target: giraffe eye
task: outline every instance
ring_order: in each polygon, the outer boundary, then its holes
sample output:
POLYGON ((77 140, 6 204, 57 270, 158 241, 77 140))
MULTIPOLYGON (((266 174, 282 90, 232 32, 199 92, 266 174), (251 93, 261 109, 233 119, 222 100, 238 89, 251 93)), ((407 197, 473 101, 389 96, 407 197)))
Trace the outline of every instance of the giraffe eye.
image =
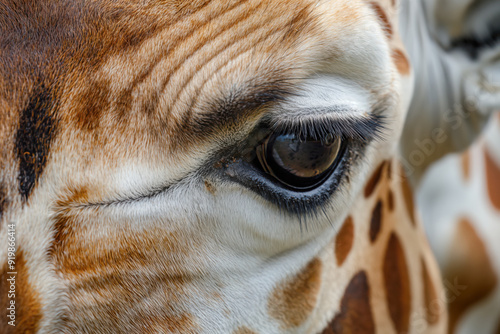
POLYGON ((330 134, 321 140, 310 138, 301 138, 293 134, 270 134, 256 149, 256 153, 260 166, 265 172, 273 177, 286 186, 297 191, 305 191, 320 185, 331 173, 335 168, 340 157, 341 143, 341 138, 330 134))

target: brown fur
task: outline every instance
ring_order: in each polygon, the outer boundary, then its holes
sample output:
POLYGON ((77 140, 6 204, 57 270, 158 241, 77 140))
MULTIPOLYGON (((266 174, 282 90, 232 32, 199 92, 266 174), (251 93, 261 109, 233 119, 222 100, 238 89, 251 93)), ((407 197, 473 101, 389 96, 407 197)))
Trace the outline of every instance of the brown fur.
POLYGON ((393 36, 393 29, 392 25, 389 20, 386 13, 383 8, 379 4, 375 2, 371 2, 370 4, 379 18, 381 22, 381 24, 388 38, 391 39, 393 36))
POLYGON ((394 195, 393 191, 390 188, 387 193, 387 204, 389 211, 393 212, 395 204, 394 195))
POLYGON ((247 327, 243 326, 244 327, 240 327, 232 334, 257 334, 257 333, 247 327))
POLYGON ((436 289, 430 276, 425 262, 422 258, 421 263, 421 267, 422 269, 424 298, 426 319, 429 324, 434 324, 439 321, 439 317, 442 312, 438 294, 437 295, 436 289))
POLYGON ((280 322, 281 328, 288 329, 300 326, 307 318, 315 307, 321 284, 322 262, 318 259, 313 259, 307 266, 292 279, 285 282, 276 287, 270 297, 268 304, 269 314, 280 322))
MULTIPOLYGON (((9 116, 0 115, 0 120, 8 120, 9 128, 0 134, 9 140, 1 157, 8 157, 16 151, 35 172, 35 179, 25 193, 35 198, 47 199, 50 213, 44 223, 49 224, 45 253, 65 297, 61 318, 68 333, 119 330, 125 332, 194 332, 203 327, 189 303, 202 290, 208 303, 223 299, 218 284, 198 284, 207 274, 211 253, 205 249, 204 239, 195 233, 167 229, 175 223, 168 217, 156 226, 137 226, 125 218, 113 221, 103 212, 110 202, 123 195, 93 177, 105 166, 103 180, 115 175, 106 169, 137 162, 156 166, 178 162, 184 168, 193 148, 210 150, 221 147, 223 140, 246 133, 244 127, 252 127, 271 106, 296 92, 303 79, 320 72, 343 52, 332 45, 324 49, 327 34, 321 13, 315 12, 317 1, 310 0, 162 1, 158 2, 100 1, 87 2, 55 0, 50 1, 4 1, 0 6, 0 107, 9 116), (35 110, 48 109, 53 127, 41 127, 45 140, 33 150, 15 149, 15 135, 22 113, 31 104, 35 110), (53 174, 69 170, 69 176, 52 175, 52 180, 61 178, 61 184, 43 184, 43 178, 54 160, 53 174), (32 93, 41 83, 50 89, 50 99, 39 104, 32 93), (40 194, 41 184, 52 189, 40 194)), ((324 267, 319 257, 313 259, 293 277, 289 277, 276 285, 266 305, 270 315, 285 330, 306 324, 319 304, 324 267)), ((352 277, 326 333, 376 332, 369 274, 363 270, 352 277)), ((398 329, 407 329, 408 275, 402 246, 393 234, 385 254, 384 275, 391 315, 398 329)), ((383 190, 371 222, 370 247, 383 248, 390 225, 385 223, 387 208, 394 209, 393 193, 388 187, 392 164, 383 162, 363 190, 368 198, 379 188, 383 190), (388 176, 381 187, 385 165, 388 176)), ((349 266, 347 259, 355 244, 355 224, 350 216, 337 235, 334 253, 328 246, 329 257, 333 252, 339 266, 349 266)), ((22 302, 31 306, 24 319, 27 330, 35 330, 42 314, 37 294, 27 282, 27 273, 22 302)), ((338 10, 337 16, 325 18, 353 26, 367 19, 360 9, 367 4, 346 2, 338 10)), ((397 29, 381 5, 371 2, 377 18, 390 39, 397 29)), ((396 50, 393 56, 395 64, 401 74, 409 74, 410 66, 403 51, 396 50)), ((214 196, 218 188, 208 180, 200 185, 214 196)), ((248 327, 239 327, 237 334, 254 333, 248 327)), ((369 255, 380 261, 383 255, 375 252, 369 255)), ((18 161, 3 159, 17 166, 18 161)), ((18 180, 13 173, 7 179, 18 180)))
POLYGON ((410 215, 412 224, 415 226, 415 207, 413 195, 413 190, 411 185, 410 184, 403 167, 401 166, 400 171, 401 169, 401 174, 400 174, 404 199, 405 204, 409 214, 410 215))
POLYGON ((370 226, 370 230, 369 234, 370 240, 372 243, 376 241, 378 235, 382 227, 381 225, 383 221, 383 206, 381 201, 379 200, 373 209, 371 217, 370 226))
POLYGON ((322 334, 349 334, 364 333, 366 334, 375 333, 375 328, 370 301, 370 289, 367 277, 366 272, 362 271, 356 274, 351 280, 345 291, 344 296, 342 297, 340 314, 338 313, 322 334))
POLYGON ((335 254, 338 266, 342 265, 347 257, 352 247, 354 240, 354 226, 353 221, 351 216, 348 216, 344 222, 336 237, 335 244, 335 254))
POLYGON ((387 162, 383 161, 377 168, 368 181, 364 189, 364 196, 368 198, 369 197, 371 196, 376 188, 381 178, 383 170, 387 163, 387 162))
POLYGON ((453 284, 457 283, 466 287, 465 290, 461 291, 454 299, 449 301, 449 312, 450 318, 449 333, 453 333, 454 330, 463 313, 473 305, 489 295, 495 288, 497 284, 497 280, 496 275, 489 258, 482 240, 474 229, 472 224, 466 218, 462 218, 457 227, 453 241, 453 247, 446 262, 446 266, 443 270, 443 279, 453 284))
POLYGON ((210 181, 206 180, 205 179, 204 183, 206 190, 210 193, 215 196, 216 192, 216 188, 215 187, 210 181))
POLYGON ((42 312, 39 297, 36 291, 29 282, 29 273, 22 249, 18 249, 16 253, 15 266, 15 273, 15 298, 11 299, 8 298, 9 290, 9 284, 7 279, 13 276, 7 273, 11 271, 5 263, 0 273, 0 306, 2 309, 2 315, 0 318, 0 328, 4 334, 25 333, 35 333, 37 330, 42 317, 42 312), (16 316, 15 326, 11 326, 6 323, 11 320, 6 315, 6 310, 9 305, 10 300, 14 300, 16 308, 15 312, 16 316))
POLYGON ((385 286, 385 290, 387 295, 387 301, 391 318, 395 326, 397 333, 408 333, 411 307, 411 300, 410 279, 406 260, 402 245, 397 235, 393 233, 390 237, 386 250, 383 265, 383 270, 385 286))
POLYGON ((179 263, 171 262, 176 258, 184 258, 188 264, 190 247, 196 246, 196 239, 186 239, 160 228, 150 229, 142 233, 126 227, 125 223, 118 227, 100 226, 101 232, 107 229, 111 236, 89 237, 94 234, 92 228, 84 225, 68 211, 60 213, 55 224, 57 229, 51 254, 58 273, 67 281, 70 294, 69 301, 72 307, 65 317, 70 328, 86 318, 86 326, 89 330, 96 331, 100 328, 121 326, 132 331, 154 331, 158 330, 181 333, 196 327, 195 321, 190 314, 182 313, 178 314, 174 310, 179 309, 178 303, 188 295, 187 286, 193 278, 179 269, 179 263), (157 303, 146 309, 137 307, 144 296, 149 296, 150 300, 158 299, 157 303), (142 272, 143 278, 139 282, 134 272, 142 272), (92 321, 95 312, 102 315, 102 318, 92 321), (147 268, 143 267, 146 262, 150 264, 147 268), (120 317, 110 316, 119 313, 120 317))
POLYGON ((393 50, 393 52, 392 56, 396 65, 396 67, 399 73, 403 75, 408 75, 410 71, 411 67, 408 59, 404 52, 402 50, 396 49, 397 50, 393 50))

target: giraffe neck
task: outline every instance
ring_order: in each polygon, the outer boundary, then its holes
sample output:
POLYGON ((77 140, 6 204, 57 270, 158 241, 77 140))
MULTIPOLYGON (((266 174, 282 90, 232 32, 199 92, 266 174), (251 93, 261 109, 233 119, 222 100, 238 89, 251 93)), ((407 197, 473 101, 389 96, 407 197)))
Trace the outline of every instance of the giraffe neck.
POLYGON ((425 174, 418 192, 418 200, 432 248, 442 271, 445 287, 457 282, 466 289, 450 294, 448 301, 448 307, 450 315, 449 333, 467 333, 475 331, 483 333, 497 333, 500 329, 500 265, 500 246, 498 242, 500 235, 500 113, 491 120, 485 132, 467 151, 450 155, 438 162, 425 174))
POLYGON ((343 296, 335 296, 339 309, 323 333, 338 333, 344 331, 370 333, 380 332, 387 333, 442 333, 447 325, 444 290, 441 283, 439 271, 428 244, 418 215, 415 211, 411 187, 397 158, 382 162, 374 171, 350 214, 338 231, 333 244, 327 252, 331 252, 334 261, 325 270, 325 277, 342 277, 345 288, 343 296))

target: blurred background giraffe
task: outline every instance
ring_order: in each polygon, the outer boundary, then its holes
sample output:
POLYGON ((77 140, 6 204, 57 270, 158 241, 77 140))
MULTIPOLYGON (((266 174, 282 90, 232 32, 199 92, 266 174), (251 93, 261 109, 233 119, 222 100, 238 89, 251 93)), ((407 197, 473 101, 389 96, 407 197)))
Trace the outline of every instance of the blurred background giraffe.
POLYGON ((449 312, 449 333, 500 333, 500 117, 499 113, 500 85, 499 43, 500 39, 500 1, 448 0, 403 1, 401 14, 411 23, 407 26, 421 28, 406 32, 405 43, 409 50, 412 64, 417 67, 415 91, 404 131, 405 139, 402 144, 407 170, 412 176, 412 183, 417 192, 417 203, 429 240, 442 272, 449 312), (472 147, 466 147, 473 140, 472 147))

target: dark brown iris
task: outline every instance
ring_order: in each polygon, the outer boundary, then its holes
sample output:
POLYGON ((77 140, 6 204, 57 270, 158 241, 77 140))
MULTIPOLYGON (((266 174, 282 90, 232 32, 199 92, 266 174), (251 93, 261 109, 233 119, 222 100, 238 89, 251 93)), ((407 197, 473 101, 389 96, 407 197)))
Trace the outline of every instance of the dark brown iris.
POLYGON ((321 183, 330 173, 338 157, 341 145, 341 141, 339 137, 330 135, 322 140, 318 140, 309 138, 300 138, 292 134, 286 134, 284 135, 271 135, 257 149, 257 154, 260 163, 264 170, 273 176, 281 182, 293 188, 302 189, 309 189, 321 183))

